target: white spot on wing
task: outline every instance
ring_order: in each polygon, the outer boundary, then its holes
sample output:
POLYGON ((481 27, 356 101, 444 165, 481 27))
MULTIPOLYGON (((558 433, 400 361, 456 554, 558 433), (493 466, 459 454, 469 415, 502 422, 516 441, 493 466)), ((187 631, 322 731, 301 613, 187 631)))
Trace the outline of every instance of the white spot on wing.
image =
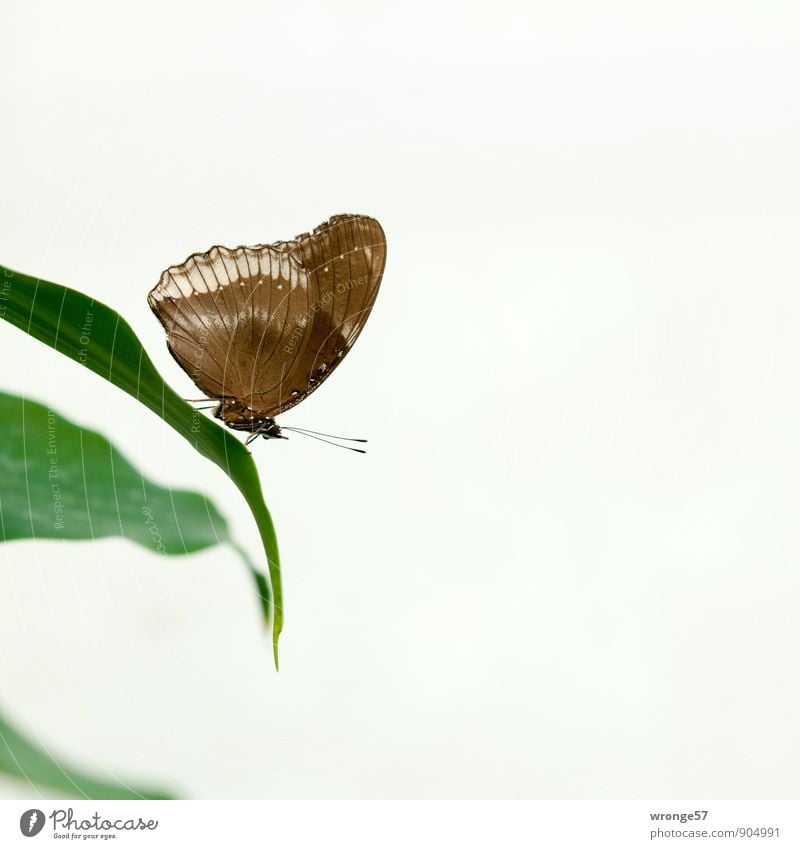
POLYGON ((164 292, 167 296, 175 298, 186 297, 192 293, 192 287, 184 274, 178 274, 170 277, 164 288, 164 292))

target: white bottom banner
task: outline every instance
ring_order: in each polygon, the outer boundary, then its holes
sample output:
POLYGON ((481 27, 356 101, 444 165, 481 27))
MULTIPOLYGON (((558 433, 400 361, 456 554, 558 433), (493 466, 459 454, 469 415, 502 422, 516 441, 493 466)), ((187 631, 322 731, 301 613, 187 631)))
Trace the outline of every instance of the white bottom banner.
POLYGON ((786 849, 800 846, 800 802, 790 801, 290 801, 189 801, 181 802, 26 801, 0 801, 0 847, 11 847, 93 842, 120 847, 276 847, 280 849, 336 847, 382 849, 499 847, 510 849, 518 847, 639 849, 648 846, 771 847, 786 849))

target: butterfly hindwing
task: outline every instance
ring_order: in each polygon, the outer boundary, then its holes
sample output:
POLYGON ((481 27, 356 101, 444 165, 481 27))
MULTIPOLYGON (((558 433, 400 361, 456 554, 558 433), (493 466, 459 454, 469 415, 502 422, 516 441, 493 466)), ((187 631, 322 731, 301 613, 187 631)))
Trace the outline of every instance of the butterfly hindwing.
POLYGON ((294 257, 267 246, 232 250, 217 246, 205 254, 194 255, 181 265, 168 269, 150 294, 149 303, 165 328, 170 351, 194 382, 211 398, 236 398, 245 401, 253 396, 254 388, 279 383, 274 377, 275 366, 281 367, 275 356, 287 332, 293 305, 305 299, 309 276, 294 257))

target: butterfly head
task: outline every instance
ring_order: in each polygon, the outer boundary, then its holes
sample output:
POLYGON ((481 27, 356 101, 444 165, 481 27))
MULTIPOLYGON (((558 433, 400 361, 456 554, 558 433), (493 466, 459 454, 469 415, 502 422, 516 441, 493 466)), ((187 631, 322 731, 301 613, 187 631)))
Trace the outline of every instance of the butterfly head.
POLYGON ((261 434, 265 439, 278 438, 283 438, 280 427, 273 418, 267 417, 238 400, 230 398, 226 398, 221 401, 214 411, 214 415, 225 423, 229 428, 250 432, 253 438, 261 434))

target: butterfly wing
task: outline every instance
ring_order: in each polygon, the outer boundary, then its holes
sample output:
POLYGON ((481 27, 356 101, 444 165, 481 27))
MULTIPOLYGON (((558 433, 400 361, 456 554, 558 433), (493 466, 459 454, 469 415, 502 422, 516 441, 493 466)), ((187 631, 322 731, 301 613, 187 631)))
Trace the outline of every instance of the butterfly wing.
POLYGON ((199 388, 211 398, 234 398, 264 417, 272 417, 300 402, 326 379, 352 346, 368 318, 378 290, 385 262, 385 237, 378 222, 365 216, 341 215, 290 242, 232 250, 218 246, 165 271, 147 300, 167 332, 169 350, 199 388))
POLYGON ((307 300, 308 274, 289 252, 268 246, 233 250, 216 246, 205 254, 195 254, 181 265, 167 269, 148 297, 149 304, 166 330, 169 350, 200 389, 212 398, 233 398, 247 402, 258 381, 270 380, 271 371, 262 367, 276 360, 276 353, 292 330, 291 317, 299 302, 307 300))
POLYGON ((290 408, 305 398, 327 379, 352 347, 371 313, 381 283, 386 257, 386 242, 383 230, 376 219, 357 215, 338 215, 316 228, 312 234, 302 234, 289 243, 277 243, 276 247, 285 248, 301 263, 308 273, 310 298, 302 313, 294 317, 309 331, 294 347, 291 343, 283 347, 284 354, 297 352, 297 356, 287 367, 284 384, 289 387, 289 397, 276 395, 273 386, 253 398, 271 417, 290 408))

